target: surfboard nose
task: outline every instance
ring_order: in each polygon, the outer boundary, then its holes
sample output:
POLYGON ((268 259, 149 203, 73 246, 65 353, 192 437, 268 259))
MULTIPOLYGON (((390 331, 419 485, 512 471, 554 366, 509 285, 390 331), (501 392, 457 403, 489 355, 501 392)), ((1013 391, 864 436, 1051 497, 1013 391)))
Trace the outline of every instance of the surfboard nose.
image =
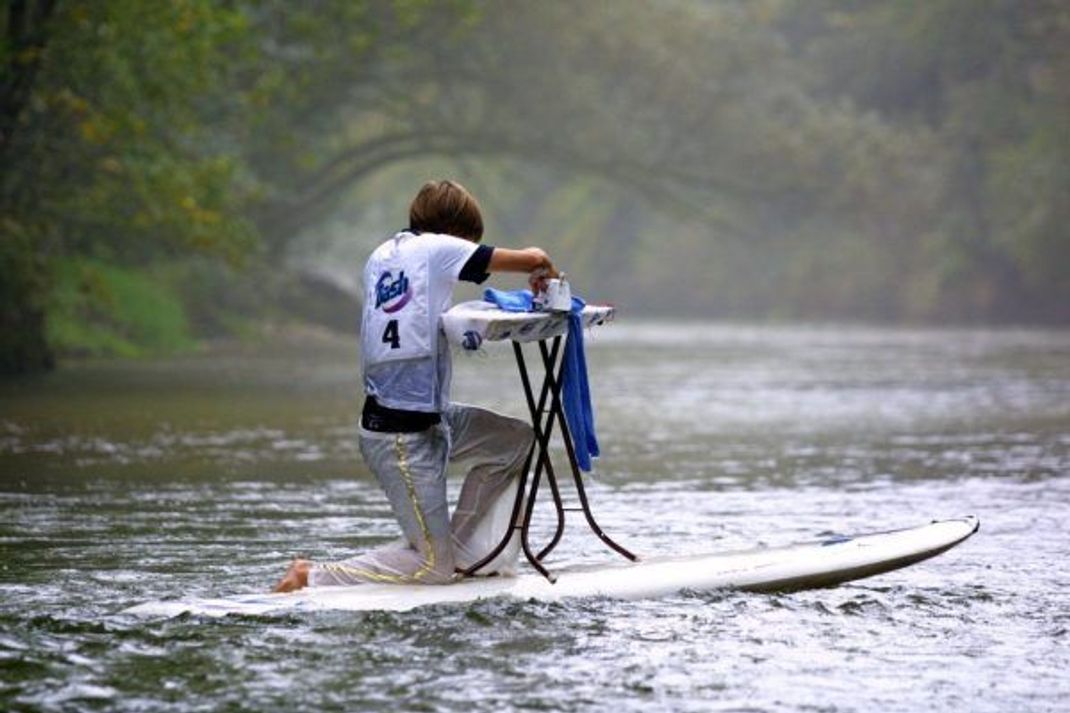
POLYGON ((980 529, 980 522, 978 517, 974 515, 961 516, 963 517, 935 520, 932 521, 931 525, 958 525, 962 531, 961 537, 955 541, 959 542, 975 534, 980 529))
POLYGON ((968 515, 957 519, 969 528, 969 534, 974 534, 979 530, 980 522, 978 517, 973 515, 968 515))

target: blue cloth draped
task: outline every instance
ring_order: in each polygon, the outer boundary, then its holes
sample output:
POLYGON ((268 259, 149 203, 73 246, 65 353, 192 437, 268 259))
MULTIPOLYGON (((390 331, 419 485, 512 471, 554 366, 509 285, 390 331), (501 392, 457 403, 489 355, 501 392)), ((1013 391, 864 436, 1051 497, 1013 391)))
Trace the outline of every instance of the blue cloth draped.
MULTIPOLYGON (((592 458, 600 456, 600 450, 596 435, 593 411, 586 364, 581 313, 586 303, 580 298, 573 295, 571 308, 568 318, 568 332, 563 359, 561 402, 572 439, 577 463, 583 472, 590 472, 592 468, 592 458)), ((506 291, 489 288, 484 291, 484 300, 506 311, 517 312, 533 312, 533 293, 529 290, 506 291)))

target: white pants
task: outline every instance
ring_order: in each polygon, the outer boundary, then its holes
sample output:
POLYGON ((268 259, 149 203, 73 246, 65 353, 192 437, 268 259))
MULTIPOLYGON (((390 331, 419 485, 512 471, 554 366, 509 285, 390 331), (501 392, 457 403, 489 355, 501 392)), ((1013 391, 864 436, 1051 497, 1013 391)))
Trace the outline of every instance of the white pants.
MULTIPOLYGON (((530 424, 483 409, 463 404, 451 404, 439 425, 417 433, 380 433, 361 430, 360 447, 363 457, 384 490, 405 536, 402 540, 340 562, 314 564, 309 574, 309 586, 349 585, 364 582, 411 583, 437 584, 453 581, 456 569, 466 568, 486 555, 504 536, 512 524, 507 517, 493 524, 490 533, 484 520, 501 497, 516 492, 511 486, 521 471, 535 438, 530 424), (452 519, 449 515, 446 493, 446 463, 457 462, 468 470, 452 519)), ((512 563, 496 560, 497 568, 506 570, 515 565, 517 548, 511 550, 512 563)), ((501 505, 511 508, 512 499, 501 505)))

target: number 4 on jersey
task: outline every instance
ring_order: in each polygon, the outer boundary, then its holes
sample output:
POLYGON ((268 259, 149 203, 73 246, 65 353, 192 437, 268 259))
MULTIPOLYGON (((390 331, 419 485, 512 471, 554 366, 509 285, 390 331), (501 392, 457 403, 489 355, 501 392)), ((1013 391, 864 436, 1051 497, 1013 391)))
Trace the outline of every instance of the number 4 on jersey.
POLYGON ((390 345, 392 350, 400 348, 400 341, 397 318, 388 322, 382 335, 382 342, 390 345))

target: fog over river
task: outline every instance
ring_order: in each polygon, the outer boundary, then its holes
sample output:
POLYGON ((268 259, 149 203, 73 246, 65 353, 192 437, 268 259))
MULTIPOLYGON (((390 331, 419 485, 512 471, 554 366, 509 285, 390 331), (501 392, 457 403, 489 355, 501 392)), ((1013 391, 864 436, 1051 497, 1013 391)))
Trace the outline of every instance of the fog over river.
MULTIPOLYGON (((332 559, 396 536, 388 507, 355 448, 359 392, 355 345, 317 339, 304 346, 229 349, 163 361, 83 363, 40 378, 0 384, 0 710, 456 710, 775 711, 1064 710, 1070 692, 1070 331, 992 330, 639 323, 623 320, 588 334, 588 353, 602 452, 588 491, 602 526, 625 545, 643 554, 698 553, 920 524, 930 519, 975 514, 981 531, 955 550, 910 568, 837 588, 789 594, 687 592, 653 601, 579 600, 553 604, 496 600, 394 613, 297 613, 268 617, 136 619, 118 612, 138 602, 189 595, 217 596, 265 590, 295 554, 332 559)), ((511 351, 500 346, 456 358, 454 398, 525 414, 511 351)), ((610 560, 614 557, 574 518, 549 564, 610 560)), ((554 523, 546 507, 538 512, 534 541, 545 541, 554 523)))

